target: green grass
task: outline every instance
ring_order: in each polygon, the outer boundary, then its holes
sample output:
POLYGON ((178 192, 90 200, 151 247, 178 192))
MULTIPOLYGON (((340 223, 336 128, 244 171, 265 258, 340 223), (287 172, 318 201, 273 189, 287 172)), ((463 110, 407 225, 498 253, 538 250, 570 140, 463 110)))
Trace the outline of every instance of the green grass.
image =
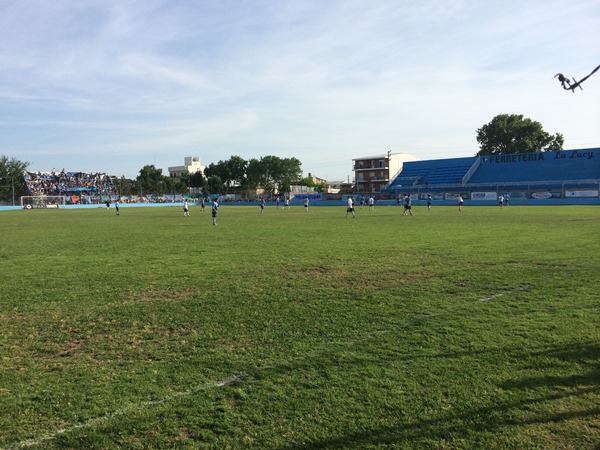
POLYGON ((534 207, 465 207, 461 214, 454 207, 414 208, 415 217, 403 217, 397 206, 358 210, 356 219, 344 219, 345 207, 312 207, 306 214, 300 206, 286 212, 268 206, 262 216, 255 207, 220 206, 219 225, 212 227, 210 213, 193 206, 191 218, 183 218, 181 208, 129 208, 123 205, 120 218, 105 209, 3 212, 0 216, 0 359, 0 448, 276 448, 280 449, 341 448, 505 448, 594 449, 600 442, 600 208, 592 206, 534 207))

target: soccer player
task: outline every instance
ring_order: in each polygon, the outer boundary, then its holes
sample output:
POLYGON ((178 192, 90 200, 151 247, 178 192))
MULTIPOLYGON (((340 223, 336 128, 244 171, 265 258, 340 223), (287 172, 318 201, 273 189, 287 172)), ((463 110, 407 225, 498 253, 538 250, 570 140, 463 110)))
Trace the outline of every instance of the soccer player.
POLYGON ((407 215, 408 214, 411 216, 413 216, 412 209, 412 201, 410 195, 411 194, 406 194, 405 198, 404 199, 404 211, 403 215, 407 215))
POLYGON ((458 210, 461 211, 462 211, 462 206, 464 202, 462 195, 459 195, 458 198, 458 210))
POLYGON ((217 225, 216 218, 217 220, 218 207, 219 207, 218 203, 218 199, 215 197, 213 202, 212 205, 212 217, 213 225, 215 226, 217 225))
POLYGON ((206 198, 202 197, 201 202, 201 212, 204 212, 205 210, 205 199, 206 198))
POLYGON ((309 203, 309 199, 307 196, 304 200, 304 206, 305 212, 308 212, 309 203))
POLYGON ((427 194, 426 203, 427 201, 427 208, 429 211, 431 210, 432 198, 430 194, 427 194))
POLYGON ((498 198, 498 203, 500 208, 502 208, 504 203, 504 197, 501 193, 498 198))
POLYGON ((260 197, 259 200, 259 208, 260 214, 262 214, 264 210, 265 205, 265 201, 263 197, 260 197))
POLYGON ((183 210, 184 212, 184 216, 190 217, 189 210, 188 200, 184 200, 183 210))
POLYGON ((370 196, 369 201, 368 199, 369 209, 371 212, 374 208, 374 204, 375 200, 374 200, 373 196, 370 196))
POLYGON ((353 204, 353 200, 351 196, 348 196, 347 203, 347 207, 346 218, 348 217, 348 213, 351 213, 354 219, 355 217, 355 216, 353 204))
POLYGON ((118 216, 120 215, 120 211, 119 202, 117 199, 115 202, 116 215, 118 216))

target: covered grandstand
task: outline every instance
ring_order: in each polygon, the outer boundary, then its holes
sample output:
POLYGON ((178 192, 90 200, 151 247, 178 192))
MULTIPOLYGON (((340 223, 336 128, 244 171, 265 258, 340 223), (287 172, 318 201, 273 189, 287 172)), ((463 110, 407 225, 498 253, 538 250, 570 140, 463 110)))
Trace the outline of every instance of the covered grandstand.
POLYGON ((484 204, 496 201, 499 195, 507 196, 513 203, 576 204, 600 204, 600 148, 494 155, 422 161, 405 162, 401 171, 381 192, 397 196, 408 193, 417 198, 424 199, 429 193, 435 200, 454 201, 460 194, 463 198, 484 204))
POLYGON ((63 196, 66 204, 86 204, 103 203, 118 195, 117 188, 110 176, 104 173, 67 172, 63 170, 60 172, 54 170, 49 172, 26 172, 24 178, 25 192, 27 196, 63 196))

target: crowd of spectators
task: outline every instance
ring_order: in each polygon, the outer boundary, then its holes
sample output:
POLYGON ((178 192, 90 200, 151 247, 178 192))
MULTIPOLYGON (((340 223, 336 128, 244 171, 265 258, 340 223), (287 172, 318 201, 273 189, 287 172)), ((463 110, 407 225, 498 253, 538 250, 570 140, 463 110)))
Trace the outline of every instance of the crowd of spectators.
POLYGON ((29 195, 68 195, 72 193, 85 194, 97 194, 113 195, 117 193, 117 189, 108 175, 104 173, 66 172, 64 170, 57 172, 54 168, 51 172, 26 172, 25 177, 26 187, 29 195))

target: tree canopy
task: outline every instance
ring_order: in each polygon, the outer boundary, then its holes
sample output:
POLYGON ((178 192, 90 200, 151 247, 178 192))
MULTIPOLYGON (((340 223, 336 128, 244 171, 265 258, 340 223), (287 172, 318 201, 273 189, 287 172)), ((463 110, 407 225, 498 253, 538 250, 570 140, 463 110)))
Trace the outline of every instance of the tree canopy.
POLYGON ((493 118, 492 121, 477 130, 477 140, 480 146, 477 156, 534 152, 557 150, 561 150, 564 143, 563 135, 559 133, 552 135, 545 131, 540 122, 534 121, 521 115, 511 114, 513 115, 501 114, 493 118))
POLYGON ((210 189, 214 192, 226 191, 235 185, 244 189, 261 187, 267 190, 279 189, 285 191, 289 190, 291 184, 302 177, 301 162, 295 158, 281 158, 270 155, 259 159, 253 158, 247 161, 238 156, 233 156, 228 160, 213 163, 206 167, 205 172, 210 189))
MULTIPOLYGON (((283 191, 290 191, 290 185, 302 178, 301 162, 296 158, 282 158, 271 155, 255 159, 247 160, 235 155, 227 159, 208 165, 203 172, 191 173, 185 173, 179 178, 175 178, 162 174, 162 169, 149 164, 141 168, 135 180, 130 180, 123 177, 114 179, 121 195, 132 195, 186 193, 192 188, 199 188, 205 193, 213 193, 226 194, 233 188, 247 189, 254 188, 262 188, 268 191, 276 189, 283 191)), ((12 195, 11 182, 10 178, 14 176, 15 184, 15 196, 23 195, 23 177, 28 164, 2 155, 0 159, 0 200, 9 200, 12 195)))
POLYGON ((153 165, 145 165, 140 171, 136 181, 142 193, 157 193, 158 195, 162 195, 166 193, 183 193, 187 192, 189 187, 192 187, 192 180, 202 183, 202 177, 198 178, 199 177, 192 178, 190 174, 185 175, 181 178, 173 178, 162 174, 162 169, 157 168, 153 165))
POLYGON ((4 155, 0 155, 0 200, 5 201, 12 201, 13 197, 13 186, 15 198, 24 194, 24 185, 23 181, 26 169, 29 165, 29 162, 24 162, 4 155))

